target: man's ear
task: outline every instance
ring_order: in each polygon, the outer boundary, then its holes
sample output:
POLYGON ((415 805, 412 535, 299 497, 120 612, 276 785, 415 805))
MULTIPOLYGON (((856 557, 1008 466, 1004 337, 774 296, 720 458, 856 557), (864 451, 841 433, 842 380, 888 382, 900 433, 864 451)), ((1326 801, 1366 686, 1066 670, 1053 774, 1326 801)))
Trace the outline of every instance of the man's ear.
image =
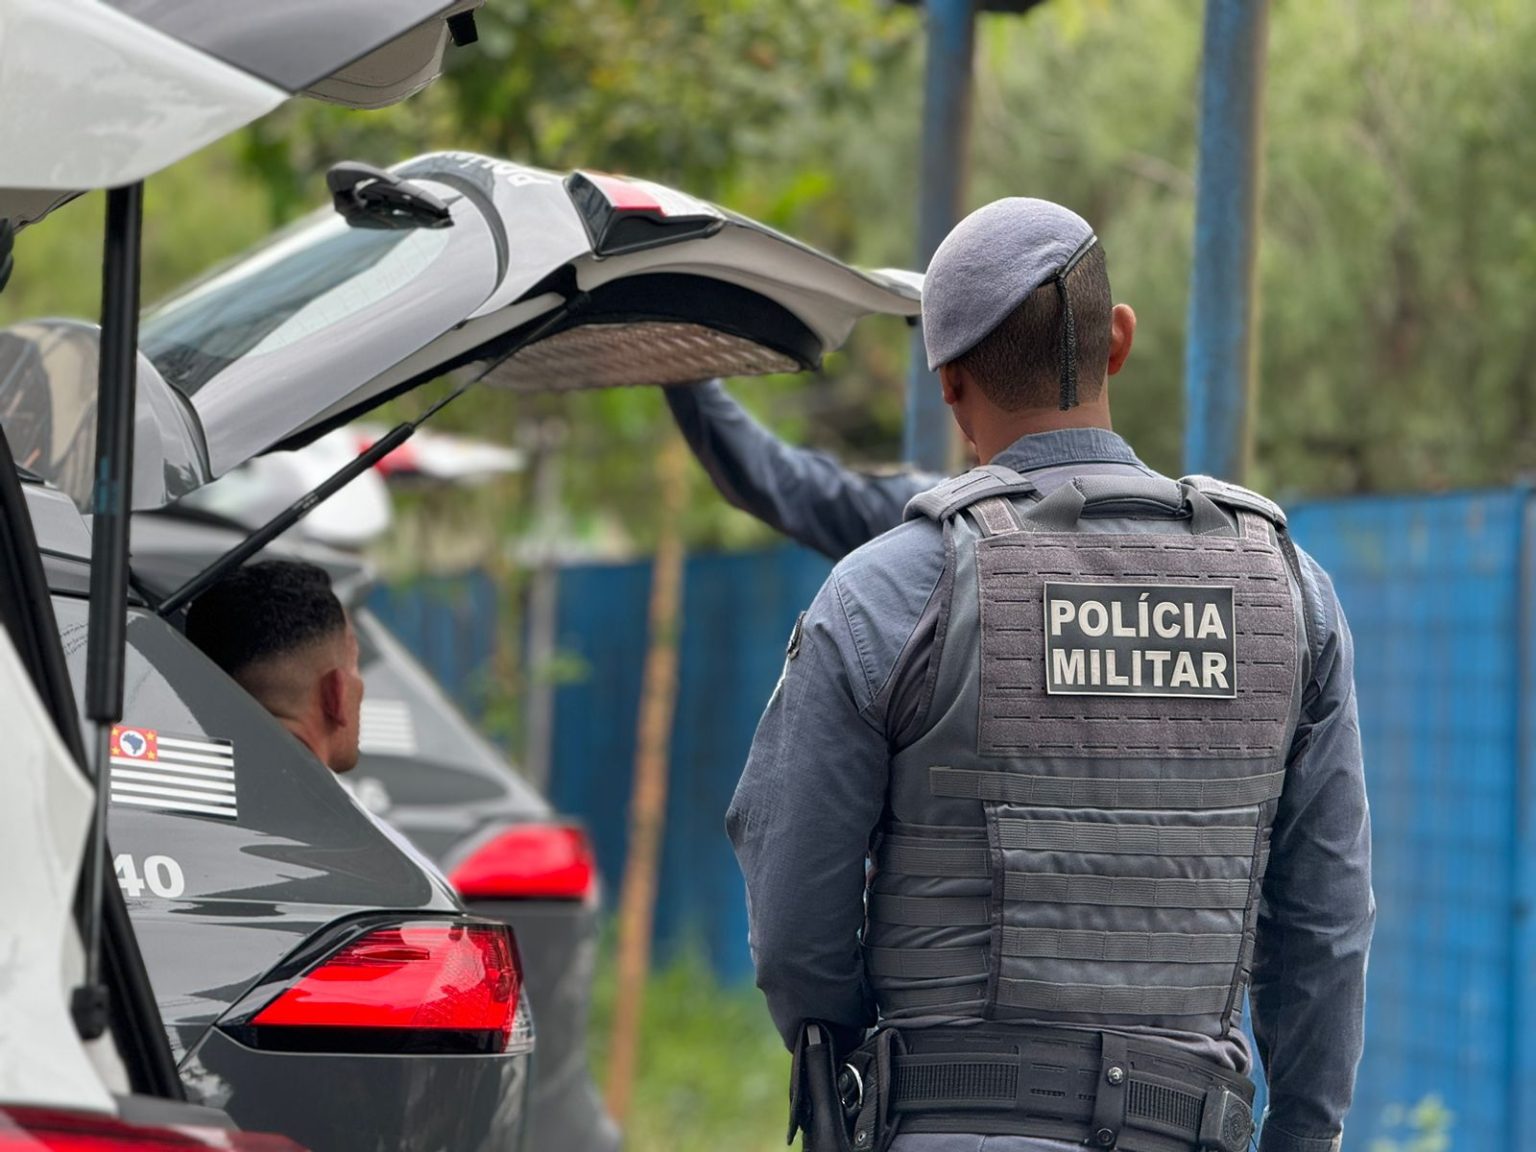
POLYGON ((346 693, 346 679, 342 669, 333 667, 322 674, 319 684, 322 713, 328 727, 332 729, 346 728, 347 722, 346 693))
POLYGON ((1107 372, 1111 377, 1120 371, 1130 354, 1136 327, 1136 316, 1132 308, 1125 304, 1118 304, 1113 308, 1111 320, 1111 341, 1107 372))
POLYGON ((952 362, 940 365, 937 370, 945 403, 952 408, 959 403, 967 385, 964 369, 952 362))

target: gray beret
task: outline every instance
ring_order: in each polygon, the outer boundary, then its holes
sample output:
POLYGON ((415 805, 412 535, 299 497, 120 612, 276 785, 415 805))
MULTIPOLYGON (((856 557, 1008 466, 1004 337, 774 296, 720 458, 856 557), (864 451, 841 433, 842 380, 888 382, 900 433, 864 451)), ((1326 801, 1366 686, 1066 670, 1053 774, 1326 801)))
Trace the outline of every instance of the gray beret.
POLYGON ((1062 271, 1076 254, 1079 258, 1094 234, 1088 223, 1074 212, 1054 203, 1039 199, 1017 197, 998 200, 971 213, 952 230, 934 254, 925 277, 922 298, 922 324, 930 370, 958 358, 981 341, 1029 295, 1062 271))

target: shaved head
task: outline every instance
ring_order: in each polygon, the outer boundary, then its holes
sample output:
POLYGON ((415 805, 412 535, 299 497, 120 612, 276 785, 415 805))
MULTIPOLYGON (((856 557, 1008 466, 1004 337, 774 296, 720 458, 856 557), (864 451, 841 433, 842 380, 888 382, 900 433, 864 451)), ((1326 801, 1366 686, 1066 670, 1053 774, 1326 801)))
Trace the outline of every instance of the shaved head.
POLYGON ((187 636, 333 770, 345 773, 357 764, 362 689, 356 636, 323 568, 296 560, 267 560, 238 569, 197 598, 187 614, 187 636))

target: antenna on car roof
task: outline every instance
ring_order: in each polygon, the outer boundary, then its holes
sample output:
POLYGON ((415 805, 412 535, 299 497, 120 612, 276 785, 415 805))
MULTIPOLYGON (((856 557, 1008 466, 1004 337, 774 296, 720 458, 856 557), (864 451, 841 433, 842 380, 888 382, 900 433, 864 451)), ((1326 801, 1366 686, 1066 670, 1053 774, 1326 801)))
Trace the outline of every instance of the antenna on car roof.
POLYGON ((155 609, 162 618, 169 617, 296 524, 318 505, 344 487, 410 438, 419 427, 471 388, 495 367, 526 347, 549 335, 588 304, 590 295, 577 289, 555 310, 509 346, 503 354, 484 363, 483 369, 436 402, 417 418, 400 423, 354 458, 260 527, 162 600, 155 609))

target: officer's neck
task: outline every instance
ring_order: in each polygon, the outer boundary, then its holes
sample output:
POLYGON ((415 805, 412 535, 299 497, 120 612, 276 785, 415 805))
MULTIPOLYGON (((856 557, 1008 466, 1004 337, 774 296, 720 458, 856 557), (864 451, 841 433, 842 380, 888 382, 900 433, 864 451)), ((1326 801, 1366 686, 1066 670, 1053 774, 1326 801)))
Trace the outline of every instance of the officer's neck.
POLYGON ((1093 401, 1081 404, 1067 411, 1056 409, 1027 409, 1015 412, 996 410, 986 414, 988 418, 976 422, 972 438, 979 462, 986 464, 1020 439, 1026 436, 1072 428, 1095 428, 1112 431, 1112 423, 1106 395, 1102 394, 1093 401))

